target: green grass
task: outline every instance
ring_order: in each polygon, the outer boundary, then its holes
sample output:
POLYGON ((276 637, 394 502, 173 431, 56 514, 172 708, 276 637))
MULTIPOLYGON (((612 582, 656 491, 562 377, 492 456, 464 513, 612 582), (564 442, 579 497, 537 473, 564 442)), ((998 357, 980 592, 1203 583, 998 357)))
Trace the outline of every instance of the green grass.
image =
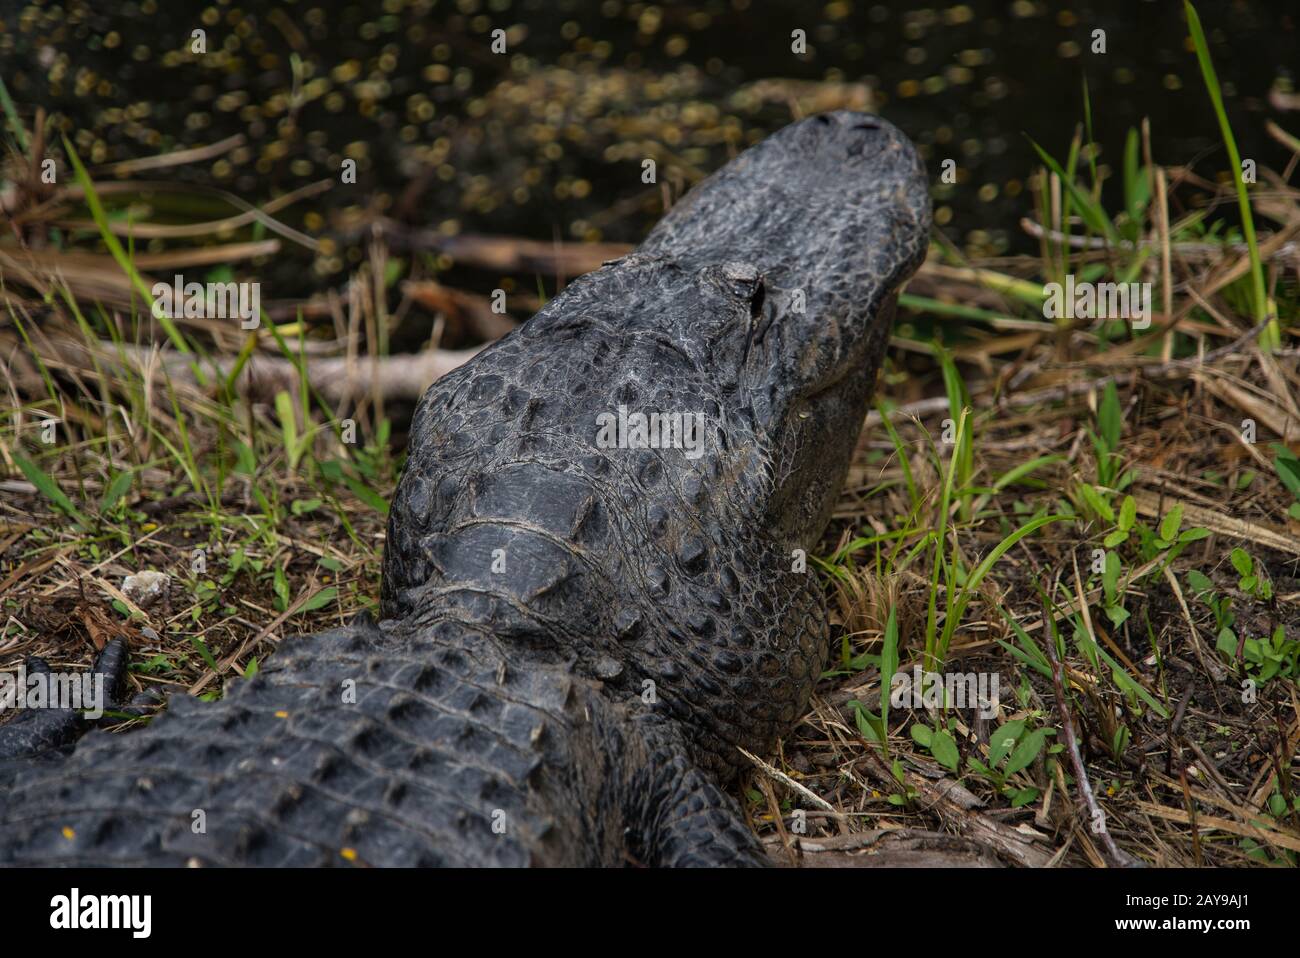
MULTIPOLYGON (((1243 232, 1249 250, 1252 303, 1256 324, 1269 320, 1273 311, 1266 293, 1263 270, 1254 226, 1253 213, 1243 173, 1241 157, 1224 106, 1220 87, 1197 10, 1189 0, 1183 0, 1189 31, 1195 47, 1198 61, 1213 107, 1230 161, 1243 232)), ((1280 343, 1280 333, 1274 316, 1261 343, 1276 348, 1280 343)))

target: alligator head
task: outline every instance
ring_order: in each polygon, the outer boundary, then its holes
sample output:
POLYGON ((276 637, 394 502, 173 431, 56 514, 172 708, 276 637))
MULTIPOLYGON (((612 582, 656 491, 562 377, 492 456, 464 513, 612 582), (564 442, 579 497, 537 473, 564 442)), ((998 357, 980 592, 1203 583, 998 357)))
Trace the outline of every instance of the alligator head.
POLYGON ((729 342, 713 342, 714 355, 738 363, 740 383, 734 400, 772 442, 775 476, 767 511, 769 529, 787 544, 807 543, 821 534, 842 481, 888 337, 897 287, 917 269, 929 244, 930 202, 925 172, 913 145, 893 125, 874 115, 841 111, 819 114, 786 127, 759 143, 690 191, 655 228, 637 252, 687 265, 726 264, 738 291, 750 297, 753 315, 740 318, 725 334, 729 342))

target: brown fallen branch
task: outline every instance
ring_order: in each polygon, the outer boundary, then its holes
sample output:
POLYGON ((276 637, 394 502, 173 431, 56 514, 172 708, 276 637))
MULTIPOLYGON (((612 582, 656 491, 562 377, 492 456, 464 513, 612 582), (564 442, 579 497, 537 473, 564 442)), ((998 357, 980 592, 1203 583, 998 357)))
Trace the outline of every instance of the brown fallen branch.
POLYGON ((1134 810, 1141 813, 1185 825, 1193 826, 1198 830, 1218 830, 1296 852, 1300 852, 1300 839, 1262 817, 1255 817, 1244 823, 1220 817, 1201 814, 1195 816, 1196 822, 1186 810, 1163 806, 1138 799, 1134 803, 1134 810))
MULTIPOLYGON (((25 250, 0 250, 0 278, 27 286, 43 294, 53 286, 65 286, 78 301, 99 301, 124 309, 139 298, 130 278, 109 255, 29 249, 25 250)), ((146 285, 152 289, 155 280, 148 274, 156 270, 165 277, 167 271, 189 267, 215 265, 275 254, 280 250, 280 241, 273 239, 179 250, 160 254, 138 254, 133 261, 146 285)))
POLYGON ((801 867, 831 868, 844 867, 881 868, 914 867, 942 867, 1001 868, 1006 866, 990 848, 971 840, 938 832, 905 828, 890 828, 833 836, 795 837, 795 846, 801 854, 801 867))
POLYGON ((444 235, 436 231, 409 227, 386 217, 352 229, 347 238, 365 232, 377 232, 392 250, 432 250, 443 254, 463 265, 505 273, 520 272, 573 277, 599 268, 603 263, 626 255, 632 248, 630 244, 552 242, 479 234, 444 235))
POLYGON ((405 281, 402 285, 402 292, 426 308, 443 314, 472 332, 477 338, 487 341, 494 341, 504 336, 518 325, 514 319, 507 315, 494 312, 487 297, 445 286, 432 280, 424 281, 405 281))
MULTIPOLYGON (((427 350, 420 353, 361 358, 307 356, 304 362, 309 381, 323 400, 335 405, 377 392, 386 400, 418 401, 430 384, 471 359, 482 347, 459 350, 427 350)), ((173 383, 198 386, 192 365, 196 358, 165 349, 128 345, 118 346, 101 342, 92 350, 83 342, 66 339, 50 339, 63 362, 81 369, 93 368, 96 359, 107 371, 146 378, 164 371, 173 383)), ((284 357, 255 355, 247 363, 235 383, 236 393, 245 398, 266 401, 282 390, 294 394, 299 387, 297 365, 284 357)), ((227 378, 235 366, 235 357, 215 357, 202 365, 203 371, 227 378)))
POLYGON ((1285 444, 1300 434, 1300 424, 1289 411, 1279 406, 1271 396, 1257 394, 1264 392, 1260 388, 1253 392, 1212 370, 1197 373, 1193 378, 1207 390, 1228 405, 1235 407, 1247 416, 1258 421, 1283 438, 1285 444))
MULTIPOLYGON (((1155 248, 1159 246, 1158 240, 1143 241, 1139 245, 1125 240, 1113 247, 1106 238, 1069 234, 1048 228, 1027 217, 1021 217, 1020 228, 1031 237, 1039 239, 1046 238, 1057 244, 1065 243, 1073 249, 1104 250, 1113 248, 1131 254, 1138 248, 1155 248)), ((1186 242, 1171 244, 1171 251, 1185 258, 1202 260, 1219 259, 1229 253, 1244 254, 1250 252, 1246 243, 1206 243, 1186 242)), ((1286 242, 1271 250, 1269 259, 1295 259, 1300 262, 1300 243, 1286 242)))

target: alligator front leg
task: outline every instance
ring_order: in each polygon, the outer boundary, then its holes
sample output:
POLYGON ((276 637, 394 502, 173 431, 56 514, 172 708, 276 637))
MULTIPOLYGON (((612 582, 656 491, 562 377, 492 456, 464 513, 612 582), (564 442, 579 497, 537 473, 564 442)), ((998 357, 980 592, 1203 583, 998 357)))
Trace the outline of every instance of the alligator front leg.
POLYGON ((628 803, 629 850, 638 862, 656 867, 758 867, 770 864, 759 841, 745 822, 734 800, 717 786, 694 763, 679 732, 669 724, 655 719, 642 719, 637 722, 645 752, 636 758, 638 768, 630 776, 628 803))
MULTIPOLYGON (((42 708, 25 710, 0 728, 0 762, 29 758, 74 744, 92 725, 80 711, 72 708, 42 708)), ((126 669, 127 653, 125 643, 121 638, 110 640, 96 660, 91 674, 103 676, 103 701, 98 704, 104 709, 117 703, 126 669)), ((28 674, 49 674, 49 667, 43 660, 33 657, 28 659, 26 667, 28 674)))

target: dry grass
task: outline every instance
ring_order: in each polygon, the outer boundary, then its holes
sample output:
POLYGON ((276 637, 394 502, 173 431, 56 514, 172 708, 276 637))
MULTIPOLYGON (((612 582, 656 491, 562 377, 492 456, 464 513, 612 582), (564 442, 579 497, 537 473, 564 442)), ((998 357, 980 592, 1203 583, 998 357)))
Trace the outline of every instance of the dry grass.
MULTIPOLYGON (((998 673, 1002 695, 997 716, 984 720, 967 710, 903 709, 890 715, 890 747, 907 787, 892 776, 879 747, 862 737, 850 700, 878 714, 882 687, 879 666, 842 667, 828 673, 799 729, 785 744, 778 767, 836 813, 819 817, 805 798, 778 785, 776 802, 761 790, 750 792, 753 814, 771 838, 777 807, 788 822, 793 808, 809 809, 807 836, 798 836, 805 865, 912 863, 987 863, 990 857, 1025 864, 1103 865, 1108 860, 1064 764, 1045 763, 1041 754, 1011 780, 1015 788, 1037 788, 1040 797, 1018 810, 989 779, 971 771, 968 758, 986 762, 996 728, 1017 719, 1062 732, 1061 712, 1050 680, 1009 654, 1017 639, 995 608, 1001 604, 1045 650, 1037 582, 1060 580, 1058 607, 1089 608, 1092 635, 1169 713, 1163 717, 1119 689, 1107 668, 1094 668, 1074 640, 1066 640, 1075 727, 1107 829, 1121 849, 1162 866, 1293 863, 1300 848, 1300 821, 1294 812, 1276 815, 1267 808, 1270 795, 1300 795, 1295 765, 1300 725, 1295 681, 1275 679, 1261 686, 1256 703, 1242 702, 1241 673, 1215 649, 1215 615, 1189 594, 1184 572, 1201 569, 1237 606, 1238 633, 1300 635, 1300 524, 1286 515, 1293 498, 1239 438, 1243 412, 1204 386, 1215 379, 1262 382, 1261 363, 1278 362, 1294 383, 1296 357, 1264 357, 1252 345, 1177 379, 1141 380, 1126 392, 1125 453, 1140 514, 1166 515, 1176 502, 1212 532, 1173 561, 1171 573, 1149 574, 1130 584, 1126 604, 1132 616, 1118 629, 1101 613, 1104 597, 1087 567, 1107 528, 1102 522, 1052 527, 1011 551, 962 623, 947 656, 946 671, 998 673), (1266 565, 1275 593, 1272 603, 1253 601, 1241 592, 1227 556, 1239 546, 1266 565), (908 733, 914 725, 935 727, 952 719, 962 776, 956 776, 908 733), (1118 758, 1110 746, 1121 724, 1132 734, 1118 758), (1001 846, 985 831, 1003 832, 1001 846)), ((975 386, 975 484, 981 485, 1038 455, 1063 457, 1033 475, 1040 483, 1009 486, 992 498, 983 515, 955 529, 960 550, 972 562, 1003 538, 1007 518, 1057 508, 1064 491, 1096 469, 1088 436, 1097 390, 1064 402, 1004 406, 975 386)), ((839 628, 851 638, 850 659, 879 650, 890 608, 896 611, 903 672, 922 659, 929 577, 914 568, 878 575, 871 553, 833 585, 839 628)), ((826 552, 842 548, 856 535, 904 526, 911 506, 893 445, 879 427, 865 431, 826 552)), ((925 502, 937 500, 940 474, 926 462, 944 412, 899 427, 925 502)), ((1098 371, 1080 366, 1076 375, 1085 380, 1098 371)), ((1001 369, 981 381, 991 387, 1001 369)))

